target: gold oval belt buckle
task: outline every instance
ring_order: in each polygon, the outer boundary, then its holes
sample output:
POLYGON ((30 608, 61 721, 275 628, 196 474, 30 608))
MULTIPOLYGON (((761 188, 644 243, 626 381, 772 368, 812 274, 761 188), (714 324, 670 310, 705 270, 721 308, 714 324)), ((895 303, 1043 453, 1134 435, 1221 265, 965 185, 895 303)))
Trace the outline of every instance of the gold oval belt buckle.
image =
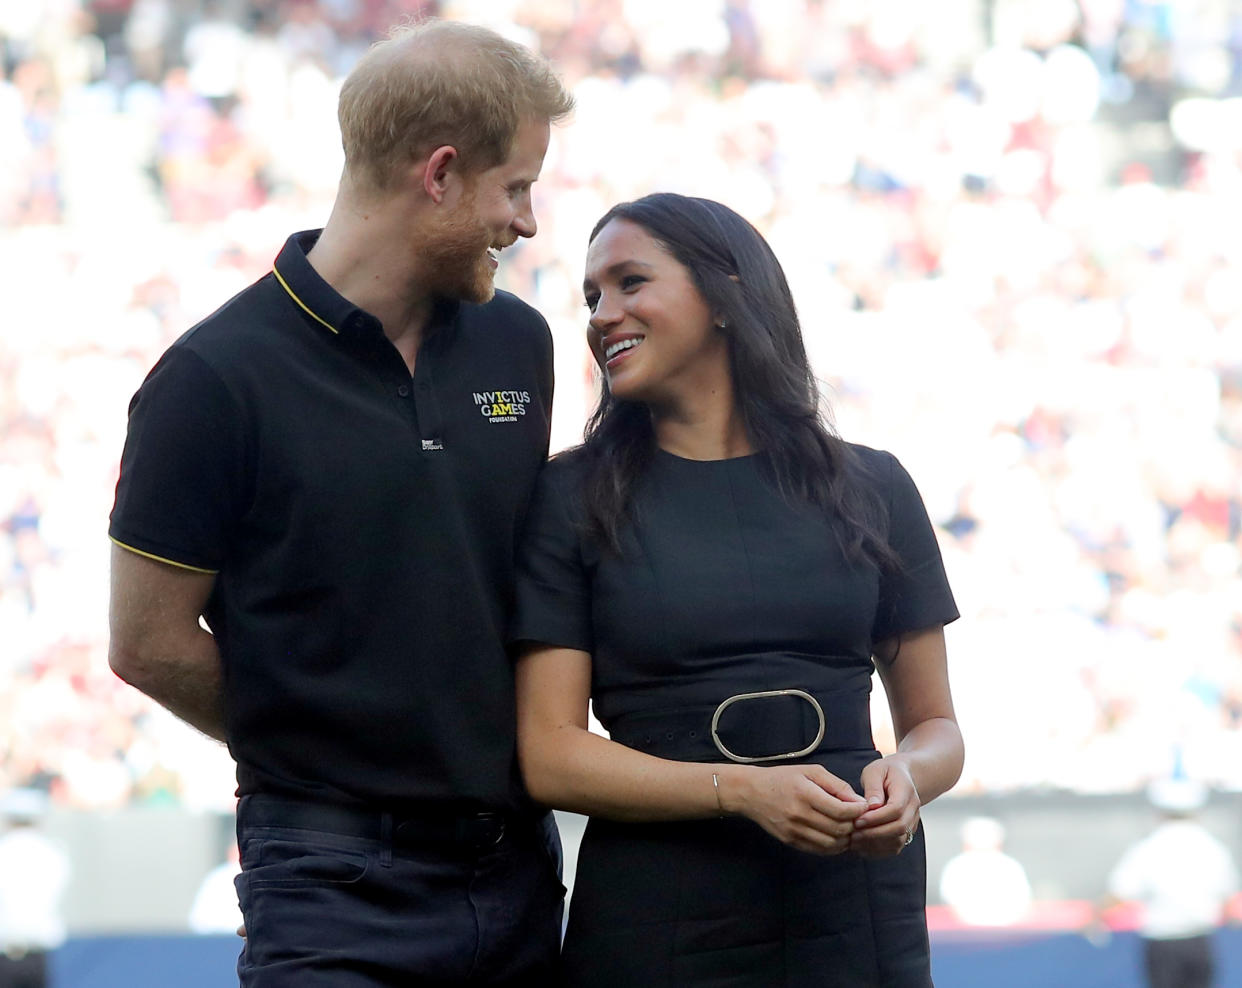
POLYGON ((815 698, 807 692, 799 689, 778 690, 744 693, 731 696, 720 703, 714 713, 711 724, 712 739, 716 747, 727 758, 738 763, 755 763, 799 758, 809 754, 817 748, 825 735, 825 717, 821 706, 815 698), (763 756, 749 756, 739 755, 730 750, 719 737, 718 730, 719 721, 722 714, 730 705, 738 701, 773 697, 794 696, 809 702, 818 716, 818 731, 813 741, 805 748, 795 751, 763 756))

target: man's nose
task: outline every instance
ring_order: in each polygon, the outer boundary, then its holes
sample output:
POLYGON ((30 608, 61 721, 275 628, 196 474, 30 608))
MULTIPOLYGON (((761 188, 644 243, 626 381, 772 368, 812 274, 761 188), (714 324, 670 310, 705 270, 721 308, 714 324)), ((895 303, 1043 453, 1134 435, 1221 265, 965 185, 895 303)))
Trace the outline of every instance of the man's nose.
POLYGON ((516 232, 522 237, 531 238, 537 233, 537 223, 532 206, 528 202, 514 217, 513 226, 516 232))

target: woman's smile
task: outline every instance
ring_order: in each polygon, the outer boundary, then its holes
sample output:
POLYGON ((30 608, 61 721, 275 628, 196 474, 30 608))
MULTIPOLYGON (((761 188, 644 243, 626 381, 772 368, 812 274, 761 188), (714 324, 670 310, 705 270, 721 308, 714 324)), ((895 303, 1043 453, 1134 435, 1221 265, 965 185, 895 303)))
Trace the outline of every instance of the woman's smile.
POLYGON ((603 340, 604 354, 607 367, 612 367, 627 353, 641 344, 646 337, 640 336, 628 336, 624 337, 608 337, 603 340))

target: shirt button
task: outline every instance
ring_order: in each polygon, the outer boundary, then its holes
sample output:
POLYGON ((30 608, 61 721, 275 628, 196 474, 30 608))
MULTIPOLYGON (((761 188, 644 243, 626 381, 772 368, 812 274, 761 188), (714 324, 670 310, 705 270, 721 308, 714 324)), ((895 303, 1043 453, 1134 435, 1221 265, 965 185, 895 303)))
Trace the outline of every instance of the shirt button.
POLYGON ((404 398, 410 395, 410 387, 404 384, 398 387, 398 393, 400 397, 404 398))

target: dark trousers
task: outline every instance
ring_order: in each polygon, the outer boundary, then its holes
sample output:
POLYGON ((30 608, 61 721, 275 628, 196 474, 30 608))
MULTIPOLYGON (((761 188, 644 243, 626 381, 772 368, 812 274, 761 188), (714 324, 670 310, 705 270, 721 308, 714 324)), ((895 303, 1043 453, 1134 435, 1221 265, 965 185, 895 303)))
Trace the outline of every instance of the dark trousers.
POLYGON ((550 813, 543 821, 523 818, 400 818, 254 795, 241 798, 238 810, 238 838, 243 870, 236 880, 247 936, 237 967, 242 988, 396 988, 466 986, 553 988, 560 983, 559 946, 564 889, 559 880, 559 842, 550 813))
POLYGON ((33 951, 17 956, 10 956, 0 952, 0 988, 44 988, 47 983, 47 955, 42 951, 33 951))
POLYGON ((1210 988, 1214 978, 1214 957, 1210 935, 1176 939, 1148 939, 1144 941, 1144 958, 1146 972, 1150 988, 1210 988))

